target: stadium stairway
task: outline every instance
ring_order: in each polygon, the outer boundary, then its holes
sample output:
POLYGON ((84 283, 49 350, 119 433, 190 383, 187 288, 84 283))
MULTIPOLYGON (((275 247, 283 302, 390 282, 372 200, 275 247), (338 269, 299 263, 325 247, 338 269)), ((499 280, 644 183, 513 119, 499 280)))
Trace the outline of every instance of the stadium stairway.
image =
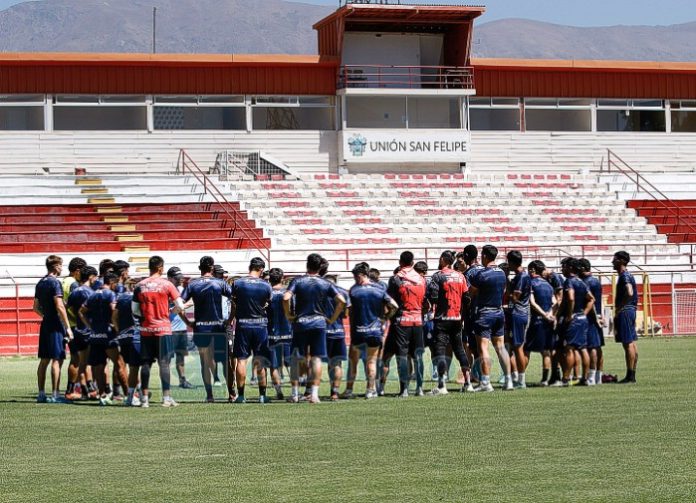
POLYGON ((696 244, 696 200, 683 200, 671 199, 667 201, 657 200, 636 200, 628 201, 628 206, 636 210, 639 215, 647 219, 649 223, 656 226, 658 232, 667 235, 669 242, 679 244, 696 244))

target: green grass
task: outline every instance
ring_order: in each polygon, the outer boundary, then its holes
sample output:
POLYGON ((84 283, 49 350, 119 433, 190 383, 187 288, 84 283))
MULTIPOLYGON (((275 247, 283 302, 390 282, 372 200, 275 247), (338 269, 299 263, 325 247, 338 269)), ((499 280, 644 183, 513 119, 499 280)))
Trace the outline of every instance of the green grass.
MULTIPOLYGON (((696 490, 696 369, 696 339, 640 340, 639 385, 605 385, 593 388, 543 389, 476 395, 453 393, 445 397, 360 400, 314 406, 274 403, 269 406, 186 403, 171 411, 154 405, 148 410, 82 405, 35 405, 35 360, 27 359, 0 359, 0 502, 67 501, 255 501, 342 501, 490 501, 533 502, 694 501, 696 490)), ((622 350, 611 343, 607 348, 607 370, 623 375, 622 350)), ((200 388, 182 398, 200 401, 204 394, 200 388)), ((539 362, 536 357, 531 379, 537 379, 539 362)))

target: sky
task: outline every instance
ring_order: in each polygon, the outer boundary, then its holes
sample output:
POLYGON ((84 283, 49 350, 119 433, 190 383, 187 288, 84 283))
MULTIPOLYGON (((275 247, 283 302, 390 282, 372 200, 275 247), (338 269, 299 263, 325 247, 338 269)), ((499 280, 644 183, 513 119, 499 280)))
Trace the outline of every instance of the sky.
MULTIPOLYGON (((696 0, 524 0, 462 0, 412 1, 404 0, 403 3, 472 4, 484 4, 487 8, 487 12, 479 21, 484 22, 513 17, 531 19, 559 24, 579 26, 644 25, 668 25, 696 21, 696 0)), ((338 6, 338 0, 295 0, 310 3, 332 6, 338 6)), ((15 4, 20 3, 25 0, 0 0, 0 10, 15 4)), ((261 2, 265 0, 254 0, 261 2)))

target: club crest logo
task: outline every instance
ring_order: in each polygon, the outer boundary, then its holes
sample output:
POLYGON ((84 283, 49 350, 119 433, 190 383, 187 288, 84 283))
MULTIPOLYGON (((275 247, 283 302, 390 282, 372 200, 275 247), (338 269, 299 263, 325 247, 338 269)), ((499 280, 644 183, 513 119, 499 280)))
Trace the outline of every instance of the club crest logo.
POLYGON ((351 153, 355 157, 361 157, 364 155, 367 143, 366 138, 360 134, 354 134, 348 141, 351 153))

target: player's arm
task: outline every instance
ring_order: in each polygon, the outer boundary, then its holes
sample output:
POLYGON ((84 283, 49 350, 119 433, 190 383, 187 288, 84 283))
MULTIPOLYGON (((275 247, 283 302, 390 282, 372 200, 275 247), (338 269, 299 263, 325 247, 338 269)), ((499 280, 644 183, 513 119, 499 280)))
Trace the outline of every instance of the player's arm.
POLYGON ((596 324, 596 313, 594 309, 595 299, 594 295, 588 291, 586 294, 586 305, 584 310, 584 314, 592 319, 596 324), (592 313, 591 315, 590 317, 590 313, 592 313))
POLYGON ((111 320, 112 326, 113 326, 116 333, 120 332, 119 322, 118 324, 119 311, 115 305, 114 306, 112 313, 111 320))
POLYGON ((73 334, 70 325, 62 295, 56 296, 54 298, 55 305, 61 321, 66 329, 66 334, 69 340, 73 338, 73 334))
POLYGON ((575 299, 575 291, 573 288, 569 288, 565 291, 566 293, 566 307, 564 315, 565 315, 566 323, 569 323, 572 317, 574 309, 575 299))
POLYGON ((40 318, 43 318, 43 312, 42 312, 38 298, 34 298, 33 307, 33 312, 37 314, 40 318))
POLYGON ((282 302, 283 308, 284 313, 286 318, 291 322, 295 321, 295 317, 292 312, 291 307, 291 301, 293 296, 292 292, 288 290, 284 293, 282 302))
POLYGON ((331 317, 326 321, 330 324, 335 323, 340 316, 342 312, 344 312, 346 304, 346 301, 342 294, 338 293, 334 298, 335 306, 334 311, 331 317))
POLYGON ((88 312, 88 309, 86 305, 82 305, 78 313, 79 316, 85 326, 90 330, 91 330, 91 325, 87 316, 88 312))
POLYGON ((385 321, 392 318, 398 310, 398 304, 390 297, 384 298, 384 305, 385 309, 384 318, 385 321))
POLYGON ((534 293, 532 292, 529 299, 530 301, 530 305, 533 311, 547 319, 547 320, 552 321, 553 317, 548 313, 543 310, 537 303, 535 299, 534 293))

